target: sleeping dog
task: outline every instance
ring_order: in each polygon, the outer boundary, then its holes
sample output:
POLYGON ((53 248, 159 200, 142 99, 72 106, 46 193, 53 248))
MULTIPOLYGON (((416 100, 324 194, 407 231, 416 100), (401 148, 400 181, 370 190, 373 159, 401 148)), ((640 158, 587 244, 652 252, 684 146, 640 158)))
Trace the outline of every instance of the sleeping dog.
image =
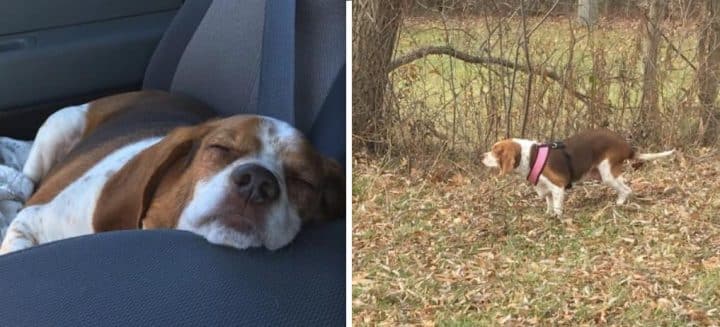
POLYGON ((22 172, 38 185, 35 192, 10 225, 0 248, 0 252, 6 253, 65 238, 99 232, 124 229, 176 228, 197 233, 211 242, 241 249, 260 246, 275 250, 290 243, 304 222, 339 217, 344 211, 344 175, 338 163, 319 154, 298 130, 283 122, 267 117, 251 115, 239 115, 221 119, 213 117, 213 110, 191 98, 158 91, 139 91, 107 97, 83 105, 65 108, 51 115, 39 129, 22 172))

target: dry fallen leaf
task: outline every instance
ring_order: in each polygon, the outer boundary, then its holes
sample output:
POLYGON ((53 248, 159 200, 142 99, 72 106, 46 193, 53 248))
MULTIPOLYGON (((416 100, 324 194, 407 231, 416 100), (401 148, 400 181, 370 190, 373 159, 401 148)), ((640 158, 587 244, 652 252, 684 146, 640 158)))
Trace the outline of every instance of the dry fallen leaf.
POLYGON ((544 214, 544 203, 524 181, 488 177, 479 173, 458 172, 444 166, 437 172, 428 172, 417 162, 413 175, 400 168, 388 168, 368 158, 353 163, 352 272, 353 322, 359 325, 443 325, 464 324, 548 325, 627 325, 719 325, 720 294, 714 290, 720 285, 720 185, 720 155, 713 153, 699 161, 695 153, 684 153, 688 169, 678 169, 675 162, 649 165, 628 174, 635 195, 626 206, 614 206, 615 193, 600 183, 583 184, 569 191, 565 207, 564 222, 544 214))
POLYGON ((704 260, 702 260, 702 264, 705 269, 710 270, 717 269, 720 265, 720 256, 715 256, 704 260))

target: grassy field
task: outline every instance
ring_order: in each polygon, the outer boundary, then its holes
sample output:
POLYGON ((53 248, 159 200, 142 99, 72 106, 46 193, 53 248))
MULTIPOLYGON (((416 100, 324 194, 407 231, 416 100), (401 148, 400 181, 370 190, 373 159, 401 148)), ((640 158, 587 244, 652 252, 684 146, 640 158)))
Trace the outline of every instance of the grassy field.
MULTIPOLYGON (((444 134, 455 133, 453 140, 458 149, 468 150, 479 144, 486 146, 495 141, 490 135, 505 135, 506 106, 510 106, 512 135, 519 133, 523 112, 523 98, 528 76, 521 72, 514 75, 511 70, 500 66, 470 64, 447 56, 431 55, 392 71, 393 102, 401 121, 426 120, 444 134), (510 102, 510 85, 514 85, 514 96, 510 102), (502 122, 499 127, 493 125, 494 117, 502 122)), ((611 108, 600 114, 614 129, 628 129, 637 113, 642 92, 642 27, 638 20, 603 21, 592 32, 577 25, 572 18, 555 17, 541 23, 529 38, 529 48, 532 65, 551 70, 564 77, 572 88, 590 97, 594 103, 608 104, 611 108)), ((442 21, 423 18, 411 18, 401 31, 396 58, 425 46, 450 44, 455 48, 477 56, 490 56, 514 61, 518 49, 518 65, 525 66, 525 58, 522 48, 518 48, 521 26, 518 19, 500 24, 501 18, 486 19, 481 17, 442 21), (498 37, 501 30, 504 37, 498 37)), ((695 72, 680 54, 695 62, 696 32, 691 24, 669 22, 664 25, 664 34, 672 42, 673 48, 663 41, 660 48, 658 66, 662 122, 666 140, 679 143, 696 136, 697 116, 697 101, 693 92, 695 72)), ((546 78, 535 78, 529 112, 531 119, 526 136, 547 137, 567 134, 580 129, 599 114, 563 90, 560 83, 546 78)), ((421 141, 413 135, 406 135, 395 142, 411 145, 421 141)), ((540 22, 540 18, 530 18, 527 23, 530 30, 540 22)))
POLYGON ((440 163, 428 172, 400 170, 397 162, 368 159, 357 153, 353 165, 353 321, 358 326, 412 324, 453 326, 558 324, 567 325, 636 325, 657 326, 720 325, 720 173, 720 155, 716 150, 703 149, 661 162, 650 163, 625 175, 635 193, 628 205, 614 206, 615 194, 607 187, 592 182, 572 189, 565 203, 565 219, 561 221, 544 215, 544 204, 521 177, 500 178, 482 168, 464 169, 455 165, 440 163))
MULTIPOLYGON (((481 167, 476 154, 505 134, 505 108, 512 71, 466 63, 443 56, 429 56, 402 67, 392 73, 393 101, 401 117, 431 121, 442 133, 456 132, 455 156, 421 145, 425 140, 406 132, 410 129, 402 124, 393 125, 398 134, 407 133, 407 152, 391 158, 369 158, 357 152, 353 159, 353 321, 359 326, 412 324, 454 326, 497 325, 634 325, 655 326, 720 325, 720 154, 717 150, 694 148, 686 137, 697 132, 695 96, 692 92, 694 71, 665 41, 661 47, 659 63, 664 144, 650 144, 653 149, 677 146, 682 150, 674 159, 649 164, 625 176, 635 193, 628 205, 614 206, 615 194, 607 187, 592 182, 572 189, 566 202, 564 221, 544 215, 545 204, 521 177, 501 178, 481 167), (503 123, 494 126, 492 121, 499 118, 503 123)), ((530 40, 532 62, 557 71, 570 70, 568 82, 597 101, 612 104, 610 111, 596 114, 561 90, 557 82, 539 79, 533 88, 527 136, 542 139, 564 136, 586 127, 589 120, 599 115, 609 117, 609 127, 623 133, 629 132, 641 92, 642 63, 638 21, 603 22, 592 32, 573 25, 569 19, 553 18, 539 26, 530 40), (577 42, 571 47, 573 34, 577 42)), ((449 44, 475 55, 481 55, 480 47, 486 43, 488 55, 512 59, 517 43, 518 21, 505 25, 503 46, 495 35, 487 44, 488 26, 481 18, 443 21, 411 18, 401 32, 397 56, 424 46, 449 44)), ((676 26, 670 21, 663 29, 676 48, 692 61, 696 42, 692 25, 676 26)), ((517 92, 511 110, 512 120, 511 135, 518 135, 526 76, 520 72, 514 84, 517 92)), ((530 19, 529 26, 534 26, 538 19, 530 19)))

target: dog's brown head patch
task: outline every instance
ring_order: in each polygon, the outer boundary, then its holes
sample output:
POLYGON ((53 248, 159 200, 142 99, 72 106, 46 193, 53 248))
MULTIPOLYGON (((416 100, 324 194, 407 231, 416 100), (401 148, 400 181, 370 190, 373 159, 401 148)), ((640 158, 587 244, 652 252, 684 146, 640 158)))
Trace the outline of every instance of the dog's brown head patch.
POLYGON ((520 162, 521 151, 521 147, 518 143, 511 140, 505 140, 495 143, 492 147, 491 152, 495 157, 498 161, 498 164, 500 168, 500 176, 504 175, 510 172, 518 166, 520 162))

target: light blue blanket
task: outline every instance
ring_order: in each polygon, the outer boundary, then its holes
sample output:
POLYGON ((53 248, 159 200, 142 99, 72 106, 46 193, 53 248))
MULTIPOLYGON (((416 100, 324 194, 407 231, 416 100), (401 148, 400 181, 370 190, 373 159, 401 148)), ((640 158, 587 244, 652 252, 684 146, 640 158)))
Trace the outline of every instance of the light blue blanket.
POLYGON ((32 193, 34 186, 33 182, 22 173, 22 168, 28 156, 32 143, 31 141, 22 141, 0 136, 0 239, 4 238, 5 231, 14 217, 32 193))

